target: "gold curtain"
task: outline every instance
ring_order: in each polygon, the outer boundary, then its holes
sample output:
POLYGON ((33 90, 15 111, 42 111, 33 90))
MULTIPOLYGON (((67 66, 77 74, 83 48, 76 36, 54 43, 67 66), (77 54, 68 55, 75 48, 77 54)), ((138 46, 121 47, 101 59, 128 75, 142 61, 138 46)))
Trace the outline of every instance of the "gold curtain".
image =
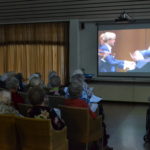
POLYGON ((56 71, 60 76, 62 80, 62 83, 65 83, 67 77, 68 71, 68 24, 66 23, 48 23, 46 24, 31 24, 17 25, 13 25, 1 26, 0 28, 0 32, 2 35, 0 38, 0 72, 1 74, 8 71, 22 72, 25 78, 28 78, 32 72, 33 73, 37 72, 41 73, 43 80, 47 83, 48 76, 48 72, 52 70, 56 71))

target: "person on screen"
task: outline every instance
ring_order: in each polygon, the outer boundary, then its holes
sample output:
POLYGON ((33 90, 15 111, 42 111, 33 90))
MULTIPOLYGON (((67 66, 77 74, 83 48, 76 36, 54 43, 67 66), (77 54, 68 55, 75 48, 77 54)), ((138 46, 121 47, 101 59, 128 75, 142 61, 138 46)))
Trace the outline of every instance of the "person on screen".
POLYGON ((135 62, 131 61, 121 60, 116 59, 114 55, 113 57, 112 51, 112 47, 114 46, 116 38, 116 34, 112 32, 105 32, 100 35, 100 44, 98 49, 98 53, 99 63, 98 61, 99 68, 99 72, 116 72, 116 69, 119 68, 125 70, 131 70, 135 68, 135 62))
POLYGON ((148 49, 144 50, 137 50, 132 54, 130 54, 132 58, 136 63, 136 66, 134 70, 131 71, 134 72, 149 72, 150 70, 150 46, 148 49))

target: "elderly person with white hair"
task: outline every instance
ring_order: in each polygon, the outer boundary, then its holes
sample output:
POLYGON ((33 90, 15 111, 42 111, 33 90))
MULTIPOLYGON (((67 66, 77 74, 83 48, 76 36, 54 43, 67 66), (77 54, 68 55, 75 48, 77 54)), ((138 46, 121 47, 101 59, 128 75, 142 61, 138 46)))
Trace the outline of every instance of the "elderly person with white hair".
POLYGON ((40 75, 34 74, 33 75, 30 79, 29 77, 29 83, 26 87, 26 91, 27 91, 31 88, 37 86, 42 87, 40 88, 45 88, 45 84, 44 84, 43 80, 40 80, 42 79, 38 76, 40 75))
POLYGON ((125 70, 131 70, 135 68, 135 62, 131 61, 119 60, 114 57, 112 53, 112 49, 115 44, 116 36, 116 34, 112 32, 105 32, 104 34, 103 32, 101 36, 100 34, 101 43, 100 41, 101 45, 100 43, 98 50, 99 64, 98 63, 99 67, 99 72, 116 72, 116 70, 117 68, 125 70))
POLYGON ((11 93, 9 91, 5 90, 1 90, 0 93, 0 114, 14 114, 20 116, 21 116, 17 110, 13 107, 11 105, 11 101, 12 103, 11 98, 11 93))
MULTIPOLYGON (((92 111, 95 112, 98 107, 98 104, 97 103, 101 101, 102 98, 95 96, 93 92, 93 88, 88 86, 89 85, 85 82, 85 78, 83 72, 79 69, 78 69, 74 71, 71 78, 70 83, 77 83, 81 84, 83 88, 82 93, 80 98, 86 101, 89 105, 92 111)), ((69 96, 68 87, 65 87, 64 90, 66 98, 70 97, 69 96)))
POLYGON ((95 96, 93 92, 93 88, 89 87, 85 80, 83 73, 81 70, 78 69, 74 71, 70 81, 70 85, 71 85, 69 88, 67 87, 66 86, 64 90, 66 94, 66 98, 70 99, 74 97, 74 98, 78 98, 78 99, 70 101, 70 100, 65 102, 65 104, 77 106, 84 106, 81 104, 86 103, 88 104, 91 111, 94 112, 98 109, 99 111, 99 115, 102 115, 103 119, 103 124, 102 122, 103 128, 103 133, 104 135, 103 140, 103 144, 106 150, 111 150, 113 149, 107 146, 108 142, 109 135, 106 132, 106 126, 104 122, 104 114, 102 104, 99 102, 103 99, 102 98, 95 96), (86 102, 81 102, 84 101, 86 102))
POLYGON ((15 77, 14 77, 10 78, 10 79, 6 81, 6 87, 11 93, 11 94, 12 103, 17 110, 18 107, 18 103, 24 103, 24 99, 22 98, 18 92, 19 84, 18 78, 17 80, 15 77))

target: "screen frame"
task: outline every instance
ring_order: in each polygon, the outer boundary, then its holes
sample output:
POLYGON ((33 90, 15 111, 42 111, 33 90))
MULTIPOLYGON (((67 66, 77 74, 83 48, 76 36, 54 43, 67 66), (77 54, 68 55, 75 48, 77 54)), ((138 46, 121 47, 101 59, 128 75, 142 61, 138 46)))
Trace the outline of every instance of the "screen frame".
POLYGON ((128 78, 133 80, 135 78, 150 78, 150 72, 131 72, 133 73, 127 72, 123 72, 125 73, 119 72, 106 72, 108 73, 102 72, 100 73, 98 70, 99 69, 98 60, 98 53, 99 39, 98 34, 99 36, 98 32, 101 31, 118 30, 136 29, 150 29, 150 23, 144 23, 124 24, 102 24, 98 23, 97 25, 97 76, 98 78, 102 78, 106 79, 109 78, 113 80, 117 78, 126 78, 126 79, 128 78))

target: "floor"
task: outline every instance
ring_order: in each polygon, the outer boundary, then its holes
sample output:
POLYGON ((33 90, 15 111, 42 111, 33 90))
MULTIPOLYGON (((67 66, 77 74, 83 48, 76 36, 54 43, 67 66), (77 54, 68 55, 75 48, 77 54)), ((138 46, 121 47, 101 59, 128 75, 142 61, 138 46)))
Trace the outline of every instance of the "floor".
POLYGON ((150 150, 150 145, 144 145, 143 137, 146 131, 145 127, 146 113, 146 112, 148 108, 148 104, 142 104, 128 103, 106 102, 102 104, 105 112, 105 121, 107 126, 107 130, 110 135, 109 144, 111 146, 115 149, 113 150, 150 150))

